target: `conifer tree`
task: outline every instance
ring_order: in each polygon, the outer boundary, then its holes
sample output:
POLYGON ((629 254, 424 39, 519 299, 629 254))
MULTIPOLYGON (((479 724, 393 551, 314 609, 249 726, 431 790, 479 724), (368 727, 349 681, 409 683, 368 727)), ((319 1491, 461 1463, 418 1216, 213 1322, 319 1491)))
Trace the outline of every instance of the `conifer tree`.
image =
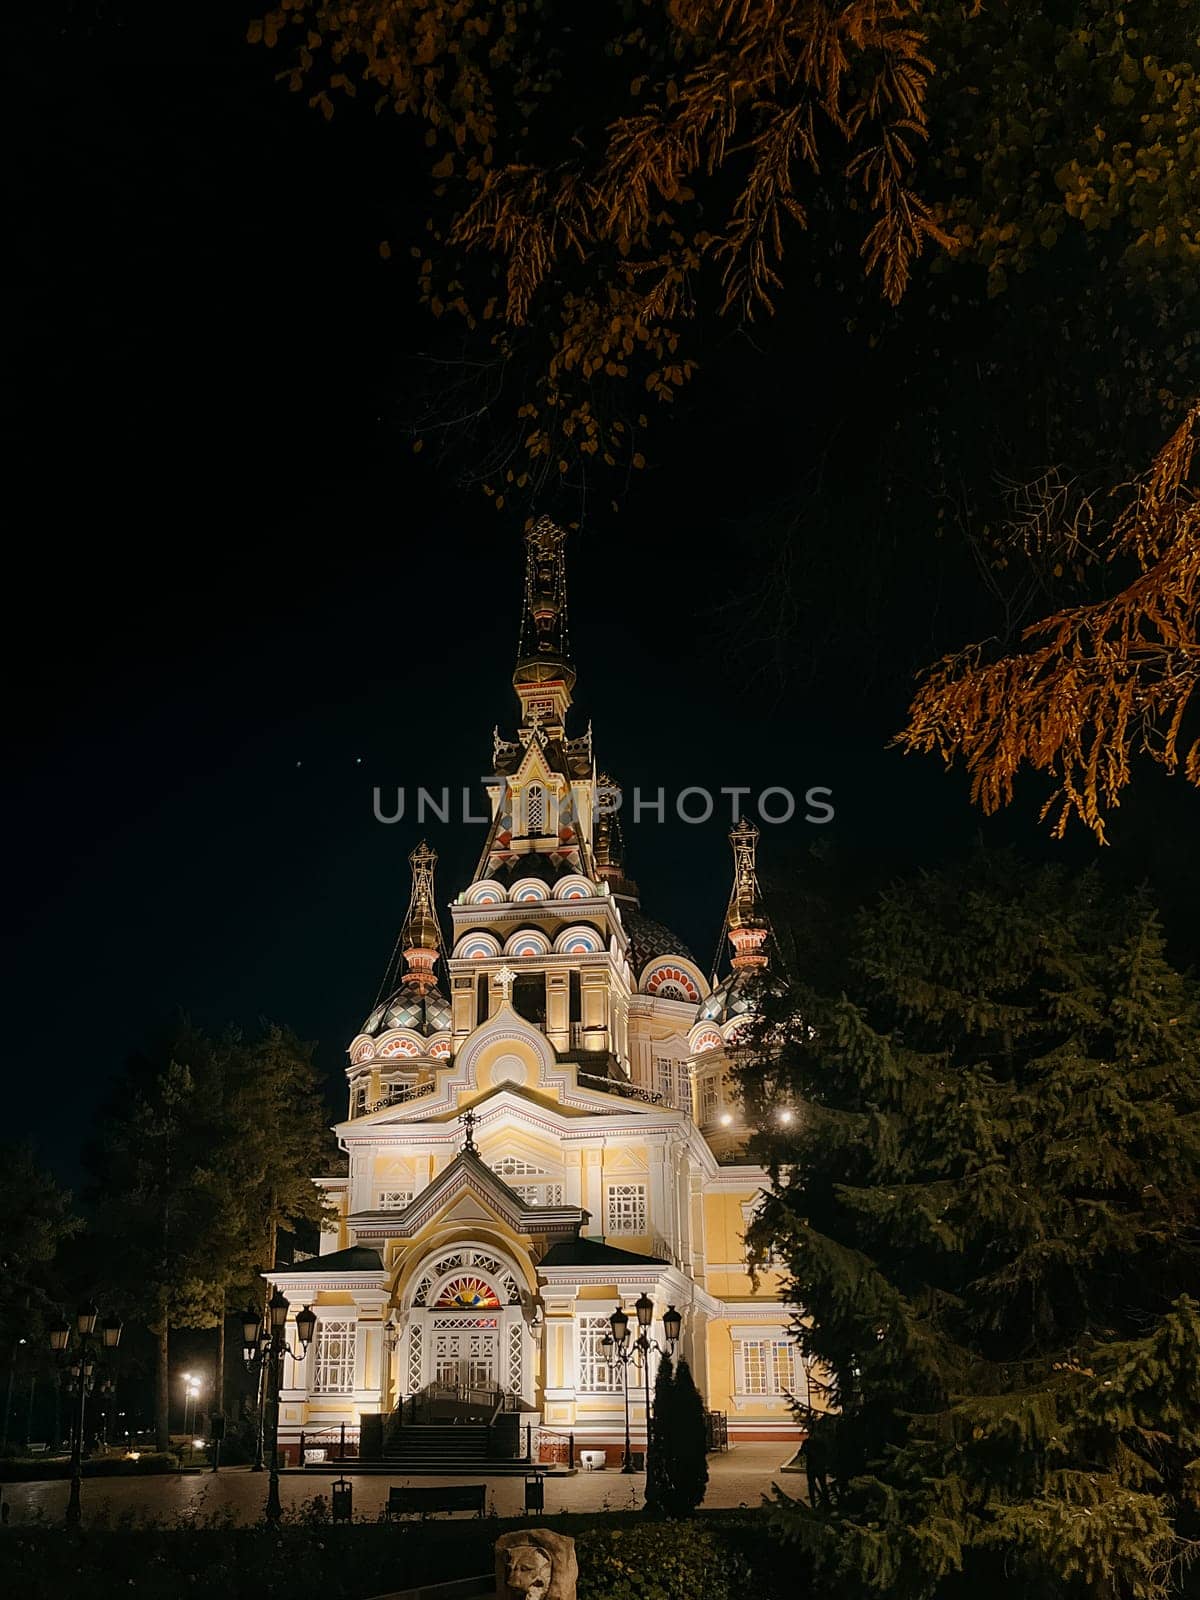
POLYGON ((1154 912, 1143 897, 1107 897, 1093 873, 1073 881, 1061 872, 982 856, 969 867, 894 887, 859 921, 848 992, 832 997, 796 992, 762 1023, 742 1083, 774 1185, 753 1240, 782 1249, 791 1267, 787 1295, 807 1312, 798 1345, 823 1378, 831 1413, 808 1415, 811 1507, 781 1501, 779 1517, 843 1591, 905 1597, 1159 1597, 1175 1591, 1196 1526, 1200 1473, 1200 1017, 1195 986, 1170 966, 1154 912), (787 1126, 774 1113, 784 1097, 801 1113, 787 1126))
POLYGON ((703 1400, 693 1379, 688 1362, 681 1356, 676 1362, 671 1388, 669 1453, 670 1457, 669 1490, 665 1498, 666 1507, 672 1517, 689 1517, 703 1501, 708 1482, 706 1418, 703 1400))
POLYGON ((673 1364, 670 1356, 662 1356, 654 1382, 652 1411, 647 1420, 647 1470, 644 1509, 651 1515, 659 1516, 667 1512, 673 1488, 672 1475, 674 1467, 672 1436, 673 1364))

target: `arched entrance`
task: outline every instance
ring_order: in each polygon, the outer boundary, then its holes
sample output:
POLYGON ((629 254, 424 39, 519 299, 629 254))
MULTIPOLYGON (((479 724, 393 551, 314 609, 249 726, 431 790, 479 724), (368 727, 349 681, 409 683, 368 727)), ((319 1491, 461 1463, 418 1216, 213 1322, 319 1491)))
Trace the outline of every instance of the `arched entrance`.
POLYGON ((475 1390, 501 1390, 520 1399, 533 1386, 532 1351, 521 1284, 514 1266, 488 1246, 463 1245, 442 1251, 417 1268, 403 1297, 406 1309, 398 1354, 402 1357, 397 1386, 399 1394, 415 1394, 432 1384, 475 1390))

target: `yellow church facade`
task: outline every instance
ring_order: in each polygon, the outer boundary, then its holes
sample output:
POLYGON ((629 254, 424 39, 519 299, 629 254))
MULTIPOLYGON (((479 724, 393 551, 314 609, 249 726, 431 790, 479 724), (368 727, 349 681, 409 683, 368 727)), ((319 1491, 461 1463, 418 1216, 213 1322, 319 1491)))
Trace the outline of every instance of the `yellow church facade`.
POLYGON ((494 1396, 544 1452, 565 1436, 619 1464, 628 1416, 634 1450, 646 1440, 644 1374, 609 1363, 603 1342, 613 1310, 647 1297, 654 1307, 651 1335, 665 1347, 662 1317, 672 1307, 683 1318, 679 1346, 711 1411, 722 1415, 729 1440, 799 1436, 791 1399, 809 1400, 807 1376, 787 1330, 797 1317, 771 1267, 750 1278, 745 1237, 768 1179, 744 1154, 746 1133, 728 1075, 734 1049, 763 985, 774 983, 755 873, 756 830, 746 822, 733 829, 733 882, 726 915, 731 970, 714 988, 677 936, 645 915, 625 866, 615 787, 596 770, 590 735, 567 736, 574 672, 568 647, 563 533, 545 520, 528 533, 522 628, 514 684, 521 711, 515 739, 494 738, 490 827, 474 878, 449 904, 450 940, 438 915, 432 850, 414 851, 412 898, 384 995, 349 1046, 347 1115, 334 1130, 347 1159, 345 1176, 317 1177, 331 1208, 319 1255, 269 1274, 296 1312, 310 1304, 318 1322, 306 1354, 285 1360, 279 1440, 287 1457, 337 1441, 343 1427, 375 1440, 431 1393, 494 1396))

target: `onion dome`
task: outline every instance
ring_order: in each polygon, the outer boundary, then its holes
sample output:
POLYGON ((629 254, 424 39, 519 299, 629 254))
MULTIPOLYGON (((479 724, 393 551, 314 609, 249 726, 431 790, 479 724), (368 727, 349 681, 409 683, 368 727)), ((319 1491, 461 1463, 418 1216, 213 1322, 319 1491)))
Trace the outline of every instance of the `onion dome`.
POLYGON ((622 923, 630 941, 630 964, 635 973, 641 974, 648 963, 657 957, 667 955, 678 956, 694 963, 694 958, 683 940, 665 925, 646 916, 641 910, 630 905, 621 905, 622 923))
POLYGON ((782 994, 785 986, 776 975, 764 969, 732 971, 697 1008, 696 1022, 713 1022, 720 1025, 738 1018, 755 1014, 768 994, 782 994))
POLYGON ((412 889, 409 906, 396 948, 403 958, 403 972, 397 975, 395 952, 380 993, 385 994, 360 1031, 374 1036, 395 1028, 409 1028, 427 1037, 451 1029, 451 1006, 437 986, 434 970, 441 948, 441 932, 435 909, 433 879, 437 855, 423 840, 409 857, 412 874, 412 889))
POLYGON ((733 883, 723 930, 732 946, 731 971, 699 1005, 695 1021, 722 1024, 756 1013, 767 994, 782 994, 786 987, 781 978, 769 970, 767 947, 772 932, 764 910, 755 866, 759 829, 743 818, 731 831, 729 836, 734 858, 733 883))
POLYGON ((406 979, 371 1015, 363 1025, 362 1032, 374 1037, 395 1028, 411 1029, 426 1037, 451 1030, 451 1004, 436 986, 426 987, 406 979))

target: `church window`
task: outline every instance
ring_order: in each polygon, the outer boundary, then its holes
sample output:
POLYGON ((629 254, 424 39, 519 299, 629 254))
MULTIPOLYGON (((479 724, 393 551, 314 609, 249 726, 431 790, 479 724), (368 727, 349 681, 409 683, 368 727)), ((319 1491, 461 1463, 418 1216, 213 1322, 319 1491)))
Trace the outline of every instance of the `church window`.
POLYGON ((546 813, 546 790, 539 784, 531 784, 526 792, 526 834, 539 835, 545 833, 546 813))
POLYGON ((522 973, 517 976, 513 990, 512 1001, 513 1009, 527 1021, 536 1025, 544 1025, 546 1018, 546 982, 544 973, 522 973))
MULTIPOLYGON (((765 1251, 760 1251, 759 1260, 761 1264, 769 1266, 782 1266, 786 1264, 784 1256, 776 1241, 772 1241, 765 1251)), ((753 1201, 742 1204, 742 1211, 747 1233, 760 1216, 762 1201, 753 1201)))
POLYGON ((331 1318, 318 1320, 315 1347, 313 1393, 351 1393, 355 1387, 355 1367, 357 1324, 353 1319, 331 1318))
POLYGON ((656 1062, 656 1089, 667 1105, 691 1112, 691 1091, 686 1063, 667 1057, 657 1057, 656 1062))
POLYGON ((378 1201, 378 1209, 385 1210, 402 1210, 410 1204, 413 1198, 413 1191, 409 1189, 385 1189, 380 1191, 378 1201))
POLYGON ((735 1368, 739 1394, 747 1396, 781 1396, 795 1392, 795 1353, 791 1340, 776 1337, 757 1340, 735 1340, 735 1368))
POLYGON ((357 1116, 365 1114, 367 1108, 368 1086, 365 1082, 355 1085, 353 1093, 353 1115, 357 1116))
POLYGON ((492 1170, 505 1181, 526 1204, 532 1206, 562 1205, 565 1188, 562 1183, 546 1181, 551 1175, 544 1169, 519 1157, 505 1156, 492 1164, 492 1170), (544 1180, 536 1182, 513 1182, 519 1178, 544 1180))
POLYGON ((578 1323, 577 1390, 585 1393, 608 1392, 618 1388, 618 1378, 613 1374, 605 1357, 602 1342, 606 1334, 612 1335, 608 1314, 580 1314, 578 1323))
POLYGON ((701 1121, 706 1124, 714 1122, 717 1117, 720 1100, 718 1080, 715 1076, 709 1076, 703 1081, 701 1093, 701 1121))
POLYGON ((610 1184, 607 1194, 607 1234, 612 1235, 644 1235, 647 1231, 647 1190, 645 1184, 636 1183, 610 1184))

